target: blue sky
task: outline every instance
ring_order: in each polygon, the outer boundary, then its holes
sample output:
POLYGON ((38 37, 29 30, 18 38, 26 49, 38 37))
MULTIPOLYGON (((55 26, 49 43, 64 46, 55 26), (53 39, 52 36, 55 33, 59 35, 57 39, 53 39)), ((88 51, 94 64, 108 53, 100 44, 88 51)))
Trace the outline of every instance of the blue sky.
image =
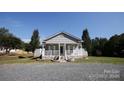
POLYGON ((80 13, 76 12, 75 13, 67 12, 68 13, 58 12, 57 13, 51 12, 53 13, 48 12, 44 13, 45 12, 33 13, 2 13, 1 11, 0 16, 0 27, 5 27, 9 29, 11 33, 24 40, 30 39, 33 31, 34 29, 38 29, 40 34, 40 37, 43 39, 50 35, 60 31, 63 31, 68 32, 76 36, 81 37, 83 29, 87 28, 89 32, 91 38, 100 37, 104 37, 108 38, 115 34, 120 34, 124 32, 124 13, 106 13, 98 12, 100 13, 84 12, 80 13))

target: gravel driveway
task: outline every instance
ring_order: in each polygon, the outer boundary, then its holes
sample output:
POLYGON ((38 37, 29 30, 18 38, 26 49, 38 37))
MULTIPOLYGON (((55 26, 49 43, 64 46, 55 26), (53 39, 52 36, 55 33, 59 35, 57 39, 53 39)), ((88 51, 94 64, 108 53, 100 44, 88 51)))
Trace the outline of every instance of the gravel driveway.
POLYGON ((14 80, 21 81, 25 80, 30 81, 73 81, 96 80, 124 80, 124 65, 119 64, 117 65, 112 64, 108 64, 92 63, 94 64, 88 63, 58 63, 40 64, 34 63, 36 64, 8 64, 0 65, 0 80, 3 81, 16 81, 14 80))

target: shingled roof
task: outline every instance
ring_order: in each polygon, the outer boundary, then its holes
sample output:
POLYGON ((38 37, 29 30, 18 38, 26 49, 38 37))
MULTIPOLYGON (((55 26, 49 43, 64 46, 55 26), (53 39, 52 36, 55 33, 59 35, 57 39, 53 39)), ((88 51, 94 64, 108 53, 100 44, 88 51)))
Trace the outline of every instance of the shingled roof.
POLYGON ((66 35, 79 41, 81 41, 81 39, 75 36, 70 34, 67 32, 59 32, 57 33, 52 35, 48 37, 44 40, 44 42, 48 40, 57 36, 61 34, 65 34, 66 35))

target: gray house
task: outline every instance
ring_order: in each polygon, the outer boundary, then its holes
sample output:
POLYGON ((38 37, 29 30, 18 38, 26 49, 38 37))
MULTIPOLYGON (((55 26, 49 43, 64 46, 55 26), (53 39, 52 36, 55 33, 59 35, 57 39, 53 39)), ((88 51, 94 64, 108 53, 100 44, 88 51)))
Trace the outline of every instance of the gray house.
POLYGON ((88 56, 87 51, 85 51, 82 47, 82 43, 81 39, 70 34, 66 32, 61 32, 57 33, 45 39, 43 42, 42 54, 43 58, 47 59, 54 58, 56 56, 58 56, 60 61, 61 58, 67 59, 69 57, 77 58, 82 57, 86 57, 88 56))

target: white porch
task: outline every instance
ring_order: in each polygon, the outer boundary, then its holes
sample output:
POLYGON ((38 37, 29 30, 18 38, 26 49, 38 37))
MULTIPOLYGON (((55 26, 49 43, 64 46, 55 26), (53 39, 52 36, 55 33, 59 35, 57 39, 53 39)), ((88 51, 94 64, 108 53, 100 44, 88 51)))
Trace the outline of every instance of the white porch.
POLYGON ((70 34, 65 32, 61 32, 57 33, 47 38, 43 41, 43 45, 42 50, 43 48, 42 54, 43 58, 49 59, 54 58, 56 58, 56 55, 58 60, 58 57, 60 61, 61 58, 66 60, 67 59, 69 58, 67 57, 76 58, 74 57, 79 57, 83 56, 83 51, 86 55, 88 54, 84 52, 86 52, 82 47, 82 43, 81 39, 70 34))
POLYGON ((54 56, 59 56, 59 58, 62 57, 66 58, 69 57, 73 57, 71 56, 76 57, 79 55, 75 53, 76 48, 77 49, 81 49, 81 47, 82 47, 80 43, 75 44, 77 43, 73 44, 64 44, 66 43, 62 44, 58 43, 60 44, 48 44, 44 45, 45 49, 44 50, 44 58, 50 59, 56 57, 54 56))

